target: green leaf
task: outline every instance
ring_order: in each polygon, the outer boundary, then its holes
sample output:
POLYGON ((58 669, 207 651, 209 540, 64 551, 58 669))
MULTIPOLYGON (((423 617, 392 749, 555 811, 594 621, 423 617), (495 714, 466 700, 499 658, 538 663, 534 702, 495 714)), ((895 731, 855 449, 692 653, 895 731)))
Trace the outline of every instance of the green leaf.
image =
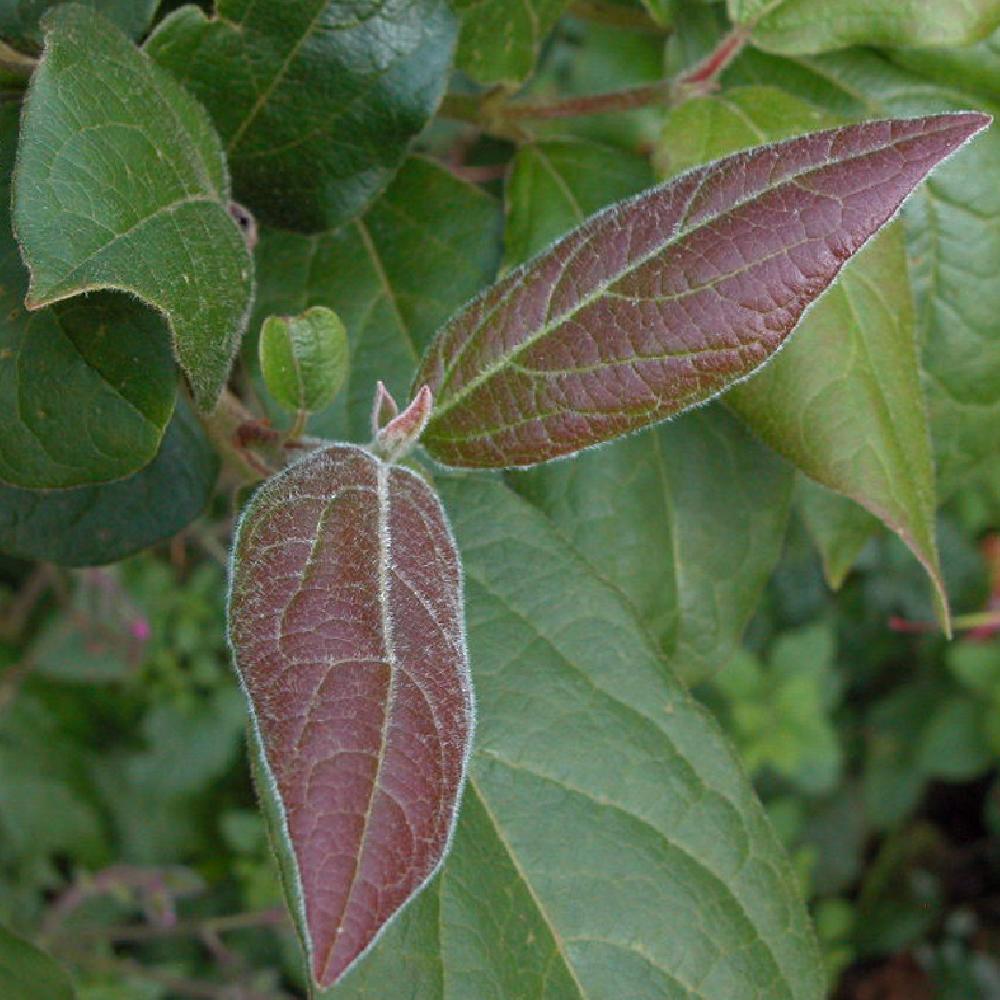
POLYGON ((505 193, 507 220, 504 239, 505 244, 504 267, 510 268, 527 260, 603 207, 652 186, 654 179, 647 158, 622 150, 583 140, 553 140, 522 146, 513 160, 505 193))
POLYGON ((324 409, 340 391, 348 375, 349 354, 346 329, 337 314, 325 307, 315 306, 294 317, 272 316, 265 320, 261 330, 259 345, 261 370, 268 388, 277 400, 292 410, 314 412, 324 409))
POLYGON ((73 1000, 76 994, 69 976, 50 956, 29 942, 15 935, 0 925, 0 994, 7 1000, 73 1000))
MULTIPOLYGON (((1000 260, 1000 188, 992 181, 1000 172, 1000 131, 994 126, 937 170, 908 203, 903 213, 922 350, 922 366, 936 459, 939 496, 946 497, 982 460, 996 453, 996 430, 1000 420, 1000 291, 991 262, 1000 260)), ((801 97, 853 118, 982 107, 993 110, 987 102, 960 90, 932 84, 870 52, 851 51, 809 60, 780 60, 758 53, 748 53, 741 61, 734 76, 744 82, 769 82, 778 77, 801 97)))
POLYGON ((310 433, 335 439, 368 440, 372 400, 377 382, 382 379, 398 400, 404 398, 421 350, 448 315, 492 277, 498 262, 501 214, 496 200, 428 160, 416 158, 409 160, 387 190, 364 217, 332 233, 308 236, 264 229, 257 250, 257 268, 260 280, 257 314, 259 320, 270 314, 297 314, 314 305, 330 306, 342 319, 349 335, 351 362, 346 389, 328 410, 309 422, 310 433))
POLYGON ((109 481, 127 476, 147 464, 156 453, 174 406, 176 376, 165 329, 158 316, 123 296, 103 294, 30 314, 21 306, 28 281, 9 227, 9 172, 14 159, 19 109, 9 103, 0 109, 0 278, 0 428, 0 481, 26 488, 62 488, 109 481))
POLYGON ((363 963, 323 1000, 384 996, 418 996, 423 1000, 633 997, 818 1000, 825 993, 825 978, 794 877, 754 794, 714 723, 671 676, 616 590, 598 579, 541 515, 497 482, 469 476, 440 481, 465 561, 469 642, 480 715, 469 783, 451 853, 439 877, 387 932, 363 963))
POLYGON ((218 0, 214 18, 193 6, 185 6, 164 21, 147 43, 148 52, 206 104, 224 140, 237 194, 268 224, 311 232, 336 227, 359 214, 384 187, 402 163, 411 142, 433 115, 446 87, 457 26, 446 0, 373 0, 361 5, 335 0, 284 0, 279 4, 261 4, 253 0, 218 0))
MULTIPOLYGON (((711 406, 658 428, 577 456, 572 460, 511 475, 512 485, 547 514, 595 570, 627 596, 639 619, 666 654, 673 670, 689 684, 713 673, 730 657, 780 551, 792 482, 791 469, 758 444, 726 413, 711 406), (731 496, 749 491, 746 505, 733 506, 731 496)), ((515 158, 507 186, 506 262, 514 266, 542 249, 598 209, 647 187, 653 178, 646 158, 582 141, 550 141, 524 147, 515 158)))
POLYGON ((545 512, 598 573, 627 597, 638 617, 666 655, 673 671, 690 686, 717 672, 731 657, 781 551, 793 479, 792 469, 759 443, 723 408, 710 406, 648 431, 576 456, 573 460, 510 475, 515 489, 545 512))
MULTIPOLYGON (((941 577, 934 532, 934 474, 925 406, 920 381, 911 297, 901 229, 895 225, 872 241, 843 272, 838 281, 805 317, 798 335, 769 367, 725 396, 727 402, 767 443, 817 482, 858 502, 901 535, 926 570, 935 589, 943 622, 947 620, 947 599, 941 577)), ((670 114, 664 129, 660 161, 672 174, 738 149, 816 129, 819 111, 797 98, 772 88, 753 88, 687 103, 670 114)))
MULTIPOLYGON (((60 0, 0 0, 0 37, 17 46, 33 47, 41 44, 42 34, 39 23, 46 11, 57 4, 60 0)), ((150 24, 161 0, 79 0, 84 4, 95 9, 114 22, 133 39, 141 36, 150 24)))
POLYGON ((179 405, 155 459, 143 470, 126 479, 107 485, 48 492, 0 487, 0 551, 23 558, 49 561, 65 565, 89 565, 113 562, 175 534, 202 512, 211 494, 218 471, 218 459, 188 406, 179 405))
POLYGON ((960 45, 982 39, 1000 25, 1000 4, 995 0, 965 0, 959 3, 922 0, 728 0, 729 15, 735 23, 752 25, 754 45, 767 50, 788 53, 816 53, 858 44, 889 47, 910 46, 960 45))
POLYGON ((826 579, 832 589, 839 589, 853 566, 862 549, 879 528, 879 522, 859 504, 827 489, 811 479, 799 477, 796 486, 796 505, 820 554, 826 579))
POLYGON ((456 59, 456 66, 479 83, 514 86, 521 83, 532 73, 543 42, 567 6, 568 0, 525 0, 521 3, 512 3, 507 0, 455 0, 455 9, 460 19, 460 29, 456 59))
POLYGON ((32 277, 26 305, 32 310, 98 287, 130 291, 166 315, 174 335, 174 349, 201 408, 211 409, 226 381, 232 358, 244 328, 252 294, 252 264, 240 230, 228 213, 229 190, 222 151, 202 108, 105 18, 82 6, 71 4, 58 7, 45 17, 46 47, 25 103, 14 183, 14 227, 32 277))
POLYGON ((887 51, 884 55, 894 63, 946 88, 960 89, 968 93, 974 93, 994 102, 1000 92, 1000 30, 984 40, 970 46, 942 48, 896 49, 887 51))

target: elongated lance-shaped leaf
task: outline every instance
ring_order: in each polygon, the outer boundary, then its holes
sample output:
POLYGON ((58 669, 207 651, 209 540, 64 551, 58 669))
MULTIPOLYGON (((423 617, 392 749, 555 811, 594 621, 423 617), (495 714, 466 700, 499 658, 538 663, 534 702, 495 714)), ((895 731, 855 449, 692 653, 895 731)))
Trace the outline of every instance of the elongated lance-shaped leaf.
POLYGON ((229 613, 234 659, 252 709, 257 740, 263 751, 267 801, 276 806, 272 832, 281 855, 292 858, 292 903, 316 985, 329 987, 371 946, 388 922, 425 884, 440 865, 451 838, 471 741, 472 703, 464 636, 460 561, 445 515, 433 491, 414 472, 387 464, 358 446, 336 445, 310 455, 259 488, 240 525, 235 543, 229 613))
POLYGON ((438 403, 422 440, 435 459, 461 467, 503 467, 536 464, 618 436, 705 401, 764 365, 795 328, 806 308, 831 284, 843 266, 894 214, 930 170, 991 121, 988 115, 970 112, 852 125, 762 147, 711 163, 596 215, 534 260, 511 272, 447 323, 431 346, 414 383, 428 385, 438 403))

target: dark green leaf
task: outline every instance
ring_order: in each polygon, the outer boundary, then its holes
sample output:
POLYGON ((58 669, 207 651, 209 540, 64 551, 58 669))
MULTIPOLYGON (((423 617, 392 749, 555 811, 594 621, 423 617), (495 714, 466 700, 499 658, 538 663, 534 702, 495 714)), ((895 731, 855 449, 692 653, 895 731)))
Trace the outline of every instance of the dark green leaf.
POLYGON ((338 0, 283 0, 278 4, 263 4, 250 0, 218 0, 214 18, 193 6, 183 7, 162 23, 147 44, 147 50, 162 65, 171 70, 209 109, 226 145, 237 196, 268 224, 309 231, 331 229, 358 215, 381 190, 401 164, 412 139, 432 117, 446 85, 456 33, 455 21, 445 0, 373 0, 359 5, 338 0))
POLYGON ((121 295, 102 294, 29 314, 22 305, 28 279, 10 231, 8 182, 17 137, 18 109, 8 103, 0 111, 0 339, 0 481, 26 488, 61 488, 109 481, 127 476, 147 464, 155 454, 173 410, 176 376, 164 324, 155 314, 121 295))
MULTIPOLYGON (((759 436, 816 481, 859 502, 900 534, 926 569, 937 591, 943 617, 948 617, 934 534, 934 472, 918 362, 911 297, 901 230, 893 226, 864 249, 804 319, 797 337, 765 371, 727 394, 726 401, 759 436)), ((754 88, 687 103, 671 114, 662 136, 662 160, 672 174, 739 149, 816 128, 818 112, 813 106, 774 88, 754 88)))
POLYGON ((479 715, 469 786, 451 854, 437 880, 385 935, 358 969, 324 999, 409 996, 427 1000, 657 997, 714 1000, 820 1000, 826 983, 794 877, 741 769, 713 723, 671 676, 616 591, 598 579, 541 515, 498 483, 470 477, 440 482, 464 557, 467 586, 468 631, 479 715))
POLYGON ((50 956, 32 944, 0 926, 0 994, 6 1000, 73 1000, 76 994, 69 976, 50 956))
POLYGON ((734 22, 753 25, 753 44, 768 50, 789 53, 816 53, 858 44, 889 47, 912 46, 959 45, 980 40, 1000 25, 1000 4, 995 0, 964 0, 957 2, 934 0, 728 0, 729 13, 734 22))
POLYGON ((130 291, 166 315, 174 332, 175 351, 201 407, 211 409, 221 391, 247 318, 252 292, 252 266, 241 232, 228 213, 229 192, 222 149, 202 108, 105 18, 76 4, 57 7, 46 18, 46 48, 25 102, 14 187, 14 227, 32 277, 27 302, 31 310, 99 287, 130 291))
MULTIPOLYGON (((0 0, 0 36, 16 46, 34 47, 41 44, 42 34, 39 23, 45 12, 61 0, 0 0)), ((82 3, 100 12, 120 26, 131 37, 138 38, 148 28, 161 0, 81 0, 82 3)))
POLYGON ((112 562, 176 534, 200 513, 209 499, 218 471, 218 459, 187 405, 179 405, 155 459, 139 473, 113 484, 49 492, 0 487, 0 551, 25 558, 50 561, 66 565, 88 565, 112 562))
POLYGON ((264 229, 257 252, 257 267, 260 279, 257 318, 283 313, 296 314, 315 304, 333 308, 345 323, 350 343, 351 364, 346 390, 321 417, 310 420, 310 433, 337 439, 368 440, 375 384, 382 379, 397 399, 403 400, 421 351, 442 321, 492 277, 498 261, 501 215, 497 201, 427 160, 412 158, 366 216, 333 233, 309 237, 264 229))
POLYGON ((512 3, 507 0, 455 0, 455 7, 460 19, 460 30, 456 60, 457 66, 475 80, 485 84, 504 84, 512 86, 523 82, 533 70, 543 42, 567 6, 568 0, 525 0, 521 3, 512 3))

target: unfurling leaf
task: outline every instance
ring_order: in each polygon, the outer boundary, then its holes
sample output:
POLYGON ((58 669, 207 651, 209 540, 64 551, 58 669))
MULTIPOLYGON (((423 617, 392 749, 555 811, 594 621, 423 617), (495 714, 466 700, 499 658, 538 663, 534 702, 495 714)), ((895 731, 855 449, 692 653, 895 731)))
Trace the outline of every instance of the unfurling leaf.
POLYGON ((539 463, 617 437, 705 401, 761 367, 793 331, 806 308, 830 285, 843 266, 893 215, 931 169, 989 123, 989 116, 973 112, 853 125, 751 150, 707 165, 594 216, 544 254, 512 272, 465 308, 440 331, 414 382, 428 385, 437 402, 422 441, 436 459, 460 467, 506 467, 539 463))
POLYGON ((316 306, 295 317, 268 317, 262 326, 259 347, 261 371, 269 390, 279 402, 291 409, 313 413, 322 410, 334 399, 346 380, 348 369, 348 341, 344 325, 336 313, 326 307, 316 306))
POLYGON ((464 636, 459 556, 439 500, 421 478, 354 446, 336 445, 310 455, 260 487, 241 522, 236 539, 230 601, 230 633, 237 669, 251 704, 262 761, 261 792, 280 854, 286 861, 286 880, 314 982, 323 988, 332 984, 368 949, 395 914, 424 886, 443 860, 453 829, 471 741, 472 705, 464 636))
POLYGON ((228 376, 231 361, 246 322, 252 295, 252 263, 240 229, 229 213, 229 185, 221 146, 204 110, 168 75, 137 49, 114 25, 90 8, 67 3, 45 16, 46 46, 25 102, 14 180, 14 228, 31 277, 26 306, 32 310, 100 287, 129 291, 167 316, 174 335, 175 352, 201 408, 211 410, 228 376))

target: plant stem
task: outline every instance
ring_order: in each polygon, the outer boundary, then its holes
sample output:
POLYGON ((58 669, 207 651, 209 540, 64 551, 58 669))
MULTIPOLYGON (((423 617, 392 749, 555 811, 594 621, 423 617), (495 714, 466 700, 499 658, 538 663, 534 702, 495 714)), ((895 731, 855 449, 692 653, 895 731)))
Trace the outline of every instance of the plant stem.
POLYGON ((737 26, 728 33, 708 56, 687 72, 672 80, 664 80, 606 93, 566 98, 554 101, 507 101, 505 91, 495 89, 479 97, 468 95, 449 95, 443 102, 440 110, 441 116, 475 124, 483 130, 504 138, 522 141, 531 136, 525 134, 521 123, 579 117, 625 111, 657 105, 672 106, 715 90, 719 76, 745 46, 750 36, 749 26, 737 26))
POLYGON ((137 943, 169 937, 184 936, 200 936, 225 933, 235 930, 262 927, 283 927, 288 923, 287 912, 283 906, 268 909, 195 920, 180 920, 168 925, 143 924, 74 928, 74 933, 77 937, 98 938, 112 942, 137 943))

